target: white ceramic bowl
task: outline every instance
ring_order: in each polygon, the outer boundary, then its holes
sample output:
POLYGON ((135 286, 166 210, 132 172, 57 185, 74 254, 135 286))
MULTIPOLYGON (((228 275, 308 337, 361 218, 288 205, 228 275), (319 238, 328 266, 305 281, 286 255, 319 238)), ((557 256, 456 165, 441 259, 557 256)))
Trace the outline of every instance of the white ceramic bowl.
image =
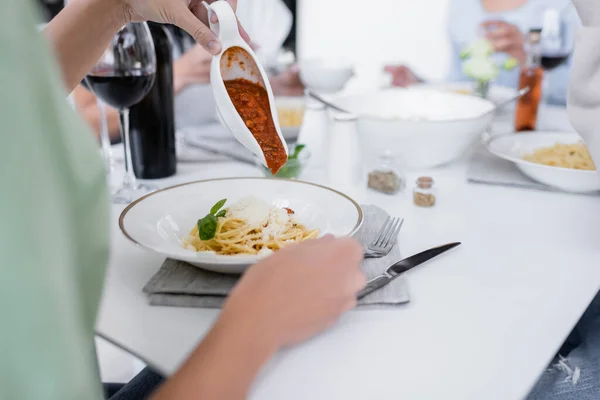
POLYGON ((458 158, 477 142, 483 133, 490 125, 494 116, 494 103, 477 97, 417 88, 392 88, 369 93, 358 94, 339 98, 335 100, 336 105, 346 109, 358 116, 358 133, 367 158, 375 158, 387 152, 391 152, 401 158, 405 165, 410 169, 434 167, 448 163, 458 158))
POLYGON ((569 144, 581 141, 581 137, 575 133, 569 132, 527 132, 495 136, 486 142, 487 149, 494 155, 512 162, 527 176, 536 181, 565 191, 579 193, 588 193, 600 190, 600 177, 596 171, 580 170, 543 165, 524 160, 523 156, 543 147, 549 147, 559 143, 569 144))
POLYGON ((182 248, 181 238, 188 234, 199 218, 204 217, 215 202, 226 197, 228 205, 244 197, 253 195, 279 207, 291 207, 301 222, 310 228, 319 228, 321 235, 350 236, 356 233, 363 221, 363 213, 359 205, 346 195, 326 187, 304 182, 287 180, 256 178, 230 178, 192 182, 160 190, 143 197, 129 205, 121 214, 119 224, 124 235, 135 243, 170 258, 181 260, 202 268, 223 273, 241 273, 250 265, 258 261, 260 256, 231 256, 219 255, 209 252, 195 252, 182 248))
POLYGON ((299 73, 302 83, 308 88, 313 89, 319 92, 332 93, 338 92, 343 89, 345 85, 354 74, 353 65, 348 62, 340 60, 318 59, 310 59, 299 62, 300 69, 299 73))
MULTIPOLYGON (((475 82, 447 82, 445 83, 425 83, 416 85, 417 87, 441 91, 475 96, 475 82)), ((502 103, 516 96, 517 90, 514 88, 492 84, 489 89, 487 99, 496 104, 502 103)), ((496 117, 505 117, 510 119, 510 123, 513 123, 516 100, 514 102, 499 109, 495 112, 496 117)))
MULTIPOLYGON (((415 85, 416 87, 460 94, 475 95, 475 82, 447 82, 445 83, 426 83, 415 85)), ((509 87, 491 84, 487 99, 496 104, 501 103, 513 97, 517 94, 517 90, 509 87)))

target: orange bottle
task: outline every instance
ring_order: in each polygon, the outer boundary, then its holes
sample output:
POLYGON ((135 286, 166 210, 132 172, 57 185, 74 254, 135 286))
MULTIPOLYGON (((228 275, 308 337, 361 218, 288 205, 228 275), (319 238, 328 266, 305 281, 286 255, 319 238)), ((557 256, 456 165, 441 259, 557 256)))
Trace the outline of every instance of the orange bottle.
POLYGON ((536 126, 539 106, 542 94, 542 87, 544 71, 541 66, 541 53, 540 40, 541 32, 538 28, 530 31, 527 38, 527 60, 521 71, 519 89, 522 89, 526 87, 530 88, 529 92, 519 98, 516 105, 515 128, 516 132, 535 130, 536 126))

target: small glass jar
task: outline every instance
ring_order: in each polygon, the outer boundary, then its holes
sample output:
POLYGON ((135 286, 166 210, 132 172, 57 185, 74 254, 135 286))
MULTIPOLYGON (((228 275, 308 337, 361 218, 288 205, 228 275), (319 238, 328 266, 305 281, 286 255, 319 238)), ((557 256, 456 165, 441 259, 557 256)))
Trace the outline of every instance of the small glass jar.
POLYGON ((402 170, 401 164, 397 158, 390 152, 386 152, 378 158, 374 166, 369 168, 368 177, 368 188, 387 194, 394 194, 405 191, 406 185, 406 180, 405 175, 402 170))
POLYGON ((436 202, 437 192, 436 188, 434 186, 434 180, 430 177, 425 176, 423 177, 419 177, 416 182, 416 185, 413 191, 413 200, 415 205, 422 207, 430 207, 434 206, 436 202))

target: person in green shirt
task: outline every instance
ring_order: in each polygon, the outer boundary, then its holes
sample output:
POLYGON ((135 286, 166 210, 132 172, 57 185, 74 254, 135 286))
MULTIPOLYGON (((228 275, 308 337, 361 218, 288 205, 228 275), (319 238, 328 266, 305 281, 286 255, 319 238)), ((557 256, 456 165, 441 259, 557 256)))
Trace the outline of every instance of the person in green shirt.
MULTIPOLYGON (((36 28, 36 6, 32 0, 0 0, 0 118, 4 140, 0 150, 0 317, 0 398, 15 400, 102 399, 101 386, 94 353, 94 328, 108 254, 109 205, 102 162, 92 135, 67 104, 66 96, 81 80, 98 58, 116 31, 127 22, 149 20, 177 25, 188 32, 213 55, 220 51, 220 42, 208 28, 204 9, 198 0, 79 0, 71 2, 45 29, 45 41, 36 28)), ((366 282, 359 268, 363 250, 354 240, 326 237, 287 248, 250 268, 233 292, 215 325, 181 368, 153 395, 155 399, 244 399, 260 367, 279 349, 305 340, 329 326, 344 312, 356 304, 355 294, 366 282)))

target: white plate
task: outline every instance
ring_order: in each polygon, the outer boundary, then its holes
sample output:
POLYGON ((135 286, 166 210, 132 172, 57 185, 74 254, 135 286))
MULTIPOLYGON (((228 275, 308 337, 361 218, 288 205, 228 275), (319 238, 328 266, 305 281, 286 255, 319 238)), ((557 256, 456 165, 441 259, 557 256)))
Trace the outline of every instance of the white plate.
POLYGON ((346 195, 326 187, 306 182, 258 178, 228 178, 193 182, 164 189, 145 196, 129 205, 121 214, 119 224, 124 235, 137 244, 171 258, 184 261, 199 267, 221 273, 241 273, 250 265, 259 260, 259 256, 228 256, 205 252, 194 252, 181 247, 181 240, 219 199, 227 198, 228 205, 244 197, 253 195, 279 207, 289 207, 295 210, 298 219, 309 228, 319 228, 321 235, 330 234, 337 236, 351 236, 356 233, 363 221, 363 212, 359 205, 346 195))
POLYGON ((580 135, 570 132, 539 132, 517 133, 492 137, 486 144, 487 149, 494 155, 512 162, 526 175, 536 181, 568 192, 583 193, 594 192, 600 190, 600 177, 596 171, 579 170, 543 165, 527 161, 522 158, 525 154, 529 154, 540 148, 552 146, 557 143, 571 144, 581 141, 580 135))

